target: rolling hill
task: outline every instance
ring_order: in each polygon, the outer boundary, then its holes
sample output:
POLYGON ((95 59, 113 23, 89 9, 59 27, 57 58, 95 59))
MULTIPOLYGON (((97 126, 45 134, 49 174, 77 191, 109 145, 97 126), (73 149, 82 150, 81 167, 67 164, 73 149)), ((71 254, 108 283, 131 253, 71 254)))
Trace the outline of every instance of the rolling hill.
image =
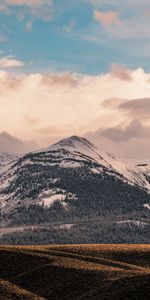
POLYGON ((66 246, 50 246, 10 247, 6 246, 0 247, 1 267, 1 274, 0 289, 3 299, 9 299, 14 300, 18 299, 61 300, 78 299, 95 300, 110 300, 120 299, 125 300, 129 299, 140 300, 145 300, 149 299, 150 289, 150 246, 142 245, 77 245, 66 246))

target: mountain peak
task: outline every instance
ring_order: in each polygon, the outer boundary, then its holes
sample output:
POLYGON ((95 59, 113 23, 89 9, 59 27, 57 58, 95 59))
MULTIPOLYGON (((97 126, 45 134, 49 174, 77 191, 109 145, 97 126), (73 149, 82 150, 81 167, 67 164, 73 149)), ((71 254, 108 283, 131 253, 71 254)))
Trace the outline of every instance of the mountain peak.
POLYGON ((45 149, 45 151, 54 151, 63 150, 61 149, 68 151, 72 153, 81 153, 81 154, 89 156, 94 159, 99 159, 99 155, 95 146, 89 141, 86 138, 74 135, 67 138, 65 138, 45 149))
POLYGON ((66 147, 77 148, 80 146, 78 145, 83 145, 90 148, 93 147, 91 148, 95 148, 93 144, 86 139, 82 137, 74 135, 72 136, 71 136, 67 138, 65 138, 61 140, 57 143, 56 143, 52 146, 59 146, 66 147))

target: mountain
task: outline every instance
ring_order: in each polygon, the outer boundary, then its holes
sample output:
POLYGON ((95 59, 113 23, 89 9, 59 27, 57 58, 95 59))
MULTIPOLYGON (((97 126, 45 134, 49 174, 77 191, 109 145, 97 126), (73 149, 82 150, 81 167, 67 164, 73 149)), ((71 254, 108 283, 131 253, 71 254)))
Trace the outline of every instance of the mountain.
POLYGON ((148 182, 150 182, 150 163, 139 163, 137 166, 138 171, 143 174, 148 182))
POLYGON ((73 222, 83 219, 92 219, 102 217, 109 218, 107 217, 119 218, 127 216, 131 218, 135 217, 148 218, 149 211, 148 207, 150 199, 150 181, 148 176, 140 169, 119 159, 114 155, 108 152, 100 151, 92 144, 84 138, 76 136, 72 136, 61 141, 41 151, 29 153, 24 156, 19 158, 0 174, 0 200, 2 208, 2 223, 7 224, 27 224, 59 222, 73 222))
POLYGON ((0 151, 0 172, 4 166, 6 166, 17 159, 18 157, 17 155, 8 153, 3 151, 0 151))
POLYGON ((143 174, 147 181, 150 182, 150 159, 141 160, 139 159, 131 159, 126 161, 128 162, 126 163, 129 163, 129 161, 133 163, 131 164, 134 165, 137 171, 141 174, 143 174))
MULTIPOLYGON (((75 136, 72 136, 72 137, 64 139, 46 149, 45 151, 49 151, 54 150, 58 151, 59 149, 63 149, 67 150, 75 155, 79 154, 83 157, 84 155, 88 157, 92 160, 99 164, 99 165, 104 167, 113 172, 115 176, 118 176, 124 180, 125 180, 131 184, 134 184, 142 187, 150 191, 150 184, 146 177, 146 180, 145 177, 145 172, 144 174, 145 169, 140 169, 140 171, 132 164, 127 163, 124 161, 116 157, 114 154, 97 149, 94 145, 87 140, 87 139, 75 136)), ((92 169, 92 172, 97 172, 95 173, 101 172, 101 166, 99 170, 99 168, 92 169)))

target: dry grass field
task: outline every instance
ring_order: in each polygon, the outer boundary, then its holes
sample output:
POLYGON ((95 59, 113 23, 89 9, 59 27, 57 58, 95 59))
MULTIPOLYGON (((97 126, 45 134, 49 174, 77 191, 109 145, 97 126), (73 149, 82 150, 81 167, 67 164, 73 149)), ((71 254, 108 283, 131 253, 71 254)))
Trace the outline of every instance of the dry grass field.
POLYGON ((1 266, 0 296, 2 300, 34 299, 71 300, 121 300, 127 299, 138 300, 146 300, 150 299, 150 245, 68 245, 64 246, 0 246, 0 268, 1 266))

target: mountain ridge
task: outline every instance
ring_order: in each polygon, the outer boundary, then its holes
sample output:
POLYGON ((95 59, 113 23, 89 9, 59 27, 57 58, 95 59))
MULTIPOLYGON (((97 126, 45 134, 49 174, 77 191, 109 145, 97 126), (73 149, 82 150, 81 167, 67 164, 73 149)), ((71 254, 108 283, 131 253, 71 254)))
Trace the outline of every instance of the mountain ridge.
MULTIPOLYGON (((81 215, 108 213, 110 204, 110 212, 114 214, 115 208, 117 213, 132 210, 140 210, 144 213, 148 208, 149 198, 150 184, 149 175, 144 175, 145 173, 120 160, 114 155, 108 152, 100 151, 90 142, 84 138, 76 136, 72 136, 39 151, 29 153, 10 163, 7 167, 0 175, 0 201, 3 215, 5 220, 19 218, 20 212, 26 215, 28 210, 36 211, 34 217, 36 221, 36 214, 39 215, 39 211, 42 216, 38 218, 44 219, 45 214, 48 214, 46 221, 58 219, 57 214, 63 219, 69 218, 74 216, 81 219, 81 215)), ((28 220, 29 223, 33 220, 28 220)))

